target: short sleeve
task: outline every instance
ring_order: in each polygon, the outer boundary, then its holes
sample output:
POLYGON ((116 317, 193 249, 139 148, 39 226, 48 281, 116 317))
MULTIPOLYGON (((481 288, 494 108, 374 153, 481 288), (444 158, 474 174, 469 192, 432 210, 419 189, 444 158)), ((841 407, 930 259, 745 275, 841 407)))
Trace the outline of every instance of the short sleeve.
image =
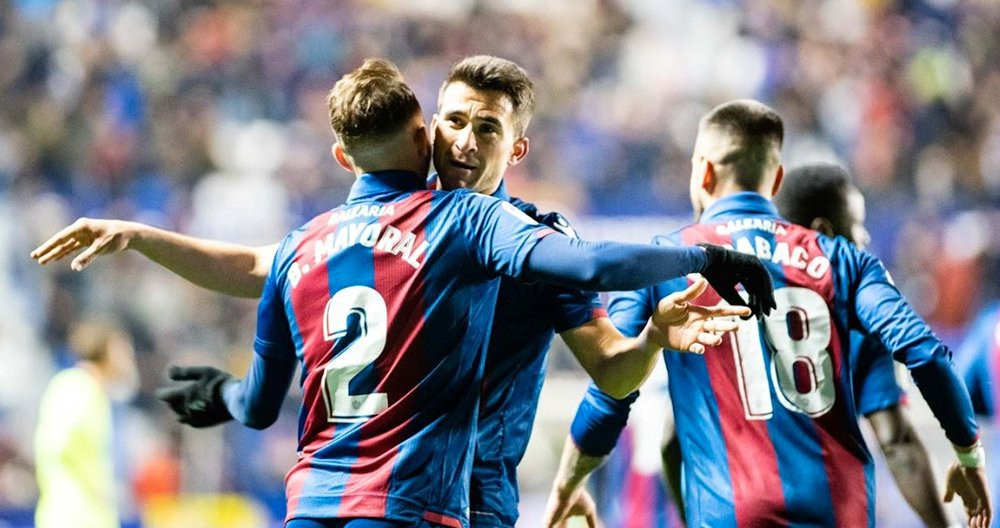
POLYGON ((508 202, 491 197, 458 191, 460 203, 467 215, 456 219, 460 224, 461 233, 469 245, 469 250, 473 259, 481 268, 490 273, 518 278, 522 275, 528 255, 540 239, 556 232, 550 228, 539 223, 508 202))
POLYGON ((651 302, 652 294, 650 287, 635 291, 621 292, 615 292, 611 295, 608 310, 612 323, 625 335, 631 337, 637 336, 641 333, 653 311, 651 302))

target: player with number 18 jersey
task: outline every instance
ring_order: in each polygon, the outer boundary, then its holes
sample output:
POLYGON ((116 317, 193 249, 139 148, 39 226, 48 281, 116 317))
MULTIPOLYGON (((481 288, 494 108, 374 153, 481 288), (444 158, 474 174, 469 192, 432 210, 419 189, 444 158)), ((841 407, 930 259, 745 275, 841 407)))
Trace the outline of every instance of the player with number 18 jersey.
MULTIPOLYGON (((664 353, 684 467, 683 489, 688 526, 872 526, 874 522, 873 462, 860 433, 851 372, 859 358, 852 355, 872 348, 849 347, 849 331, 856 328, 876 337, 912 369, 931 363, 950 360, 950 354, 899 295, 879 261, 841 238, 832 238, 782 220, 770 201, 757 193, 743 192, 721 198, 705 211, 700 222, 667 237, 656 238, 655 243, 669 245, 708 242, 755 254, 767 263, 775 284, 776 310, 762 320, 743 321, 739 331, 703 355, 664 353)), ((688 286, 688 279, 678 279, 616 297, 608 307, 613 321, 627 335, 636 335, 660 297, 688 286)), ((625 423, 608 417, 629 413, 627 405, 617 404, 592 387, 575 420, 572 434, 579 446, 588 445, 594 435, 607 435, 608 423, 625 423)), ((954 416, 941 420, 950 439, 960 446, 975 441, 976 429, 972 416, 954 416)), ((920 385, 930 404, 948 397, 925 385, 920 385)), ((717 303, 717 294, 710 288, 698 303, 717 303)))

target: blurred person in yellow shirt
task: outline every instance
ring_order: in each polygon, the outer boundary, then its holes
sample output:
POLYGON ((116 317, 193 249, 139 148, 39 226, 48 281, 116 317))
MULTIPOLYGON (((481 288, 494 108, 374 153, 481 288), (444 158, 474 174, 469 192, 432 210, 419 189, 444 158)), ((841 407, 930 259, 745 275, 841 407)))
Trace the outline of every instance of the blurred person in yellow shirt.
POLYGON ((37 528, 73 527, 80 528, 116 528, 120 526, 112 454, 112 402, 132 392, 137 385, 138 377, 132 345, 127 335, 116 327, 104 322, 85 322, 76 327, 70 336, 70 345, 78 364, 56 374, 49 383, 41 400, 35 439, 35 464, 40 495, 35 517, 37 528))

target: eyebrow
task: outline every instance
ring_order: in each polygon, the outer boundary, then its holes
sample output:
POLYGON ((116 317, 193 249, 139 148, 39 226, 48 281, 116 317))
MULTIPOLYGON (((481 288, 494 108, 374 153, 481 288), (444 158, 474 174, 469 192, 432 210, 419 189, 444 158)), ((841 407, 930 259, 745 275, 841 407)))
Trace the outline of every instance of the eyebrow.
POLYGON ((460 115, 471 121, 483 121, 494 125, 501 129, 504 128, 502 121, 496 117, 488 115, 484 116, 481 115, 470 118, 466 110, 455 109, 451 110, 447 110, 442 113, 445 118, 455 115, 460 115))

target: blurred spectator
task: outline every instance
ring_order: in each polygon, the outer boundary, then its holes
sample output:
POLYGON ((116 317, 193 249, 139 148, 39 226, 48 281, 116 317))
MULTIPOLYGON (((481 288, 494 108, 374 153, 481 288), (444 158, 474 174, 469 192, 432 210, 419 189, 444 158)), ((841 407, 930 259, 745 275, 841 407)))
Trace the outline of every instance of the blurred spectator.
POLYGON ((133 394, 138 385, 133 347, 124 333, 104 323, 88 322, 75 326, 70 339, 72 350, 77 359, 77 364, 58 373, 49 383, 41 402, 35 440, 35 463, 40 493, 36 514, 36 526, 43 528, 78 526, 82 528, 108 528, 120 526, 117 503, 116 478, 112 457, 112 446, 114 437, 111 401, 125 399, 133 394))

